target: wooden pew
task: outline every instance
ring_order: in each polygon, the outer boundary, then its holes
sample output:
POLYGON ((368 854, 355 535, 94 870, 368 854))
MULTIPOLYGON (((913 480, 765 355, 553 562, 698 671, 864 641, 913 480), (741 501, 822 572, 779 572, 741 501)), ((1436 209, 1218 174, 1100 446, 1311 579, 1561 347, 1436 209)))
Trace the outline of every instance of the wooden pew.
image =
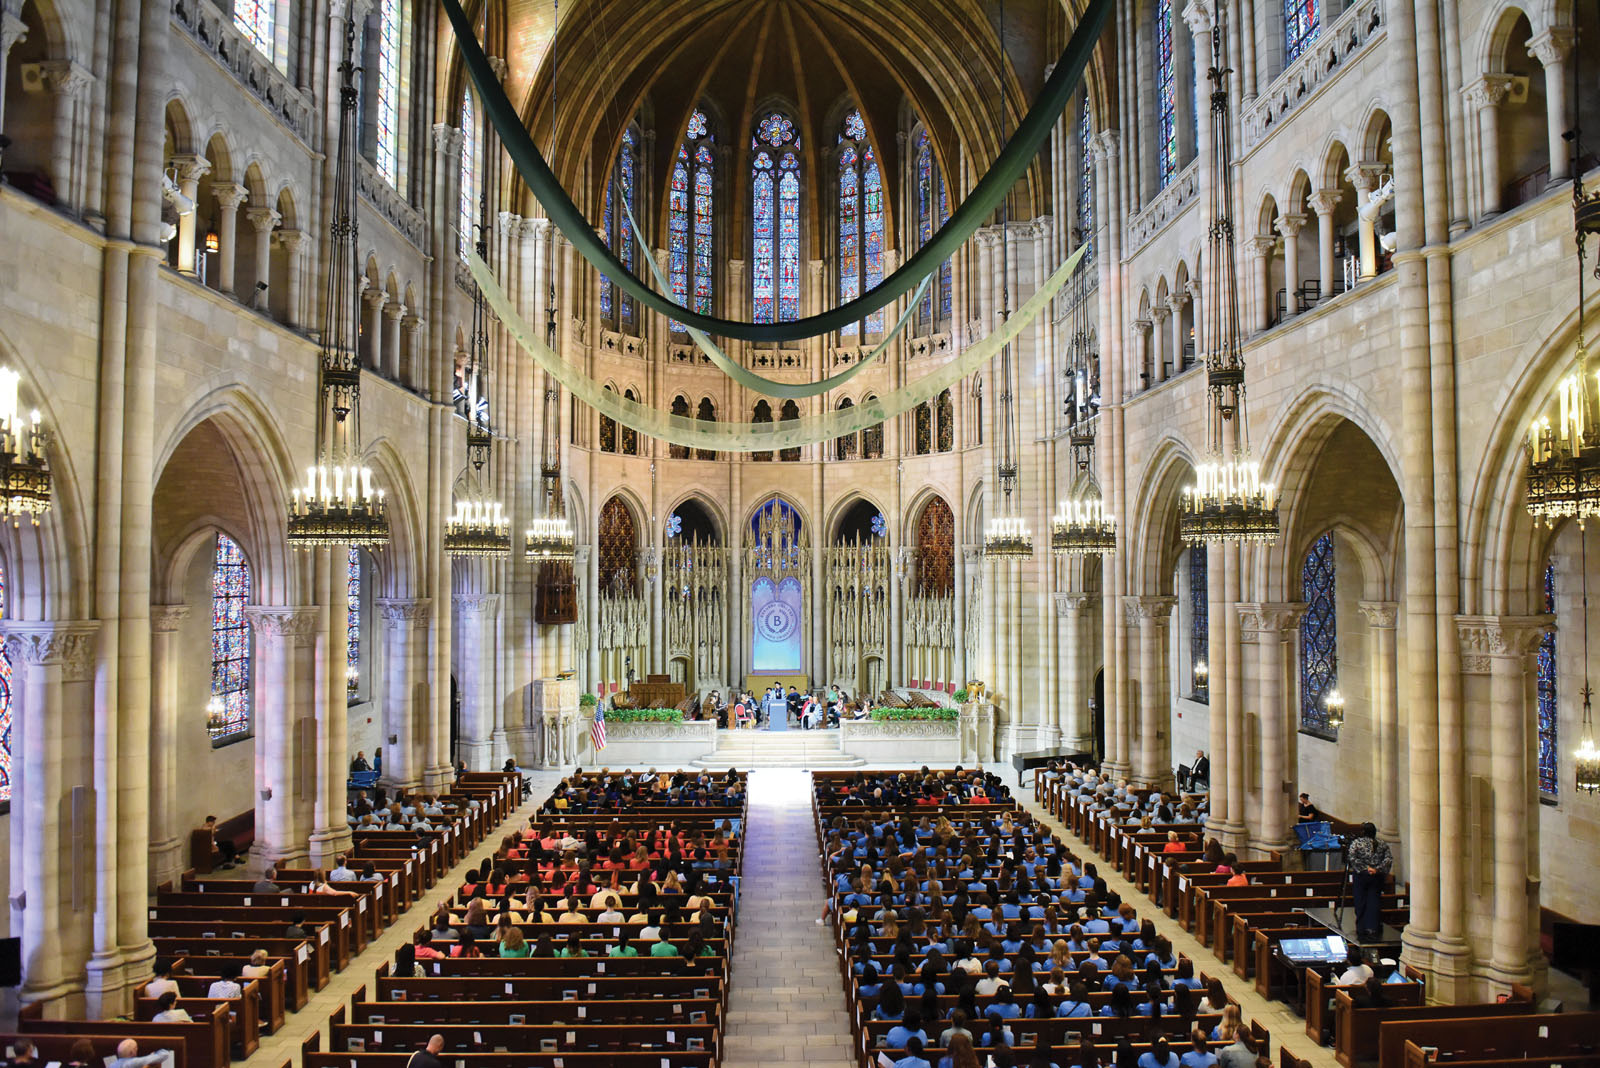
MULTIPOLYGON (((9 1060, 14 1056, 14 1042, 19 1038, 25 1038, 34 1045, 38 1064, 42 1066, 53 1062, 64 1064, 68 1062, 71 1047, 80 1040, 86 1038, 94 1048, 95 1055, 103 1060, 115 1057, 117 1047, 124 1036, 106 1035, 92 1036, 70 1033, 51 1033, 31 1031, 25 1034, 17 1032, 0 1033, 0 1055, 9 1060)), ((140 1042, 140 1054, 147 1055, 165 1048, 173 1053, 172 1068, 191 1068, 186 1038, 169 1036, 156 1045, 150 1045, 148 1040, 140 1042)))
MULTIPOLYGON (((189 1012, 197 1022, 207 1019, 219 1017, 225 1021, 228 1033, 228 1048, 234 1056, 243 1059, 254 1053, 260 1044, 260 989, 256 980, 241 983, 241 998, 211 998, 203 996, 191 996, 185 991, 180 997, 179 1006, 189 1012)), ((160 1007, 156 999, 141 997, 135 999, 134 1016, 136 1020, 154 1023, 153 1018, 160 1007)), ((184 980, 178 979, 181 988, 186 986, 184 980)))
POLYGON ((232 937, 234 926, 219 932, 204 924, 189 924, 152 921, 150 929, 158 956, 174 958, 186 957, 228 961, 247 956, 245 949, 266 949, 270 958, 288 961, 288 982, 291 993, 290 1002, 297 1010, 311 990, 321 990, 329 980, 330 970, 328 949, 315 936, 308 940, 282 938, 283 925, 253 925, 267 928, 271 935, 251 933, 239 938, 232 937))
POLYGON ((218 821, 214 835, 203 828, 194 828, 190 834, 190 866, 198 872, 210 874, 221 859, 221 853, 214 848, 213 840, 232 842, 237 857, 246 857, 253 843, 255 811, 251 808, 240 814, 218 821))
POLYGON ((134 1038, 145 1053, 166 1047, 175 1040, 184 1040, 187 1050, 187 1068, 227 1068, 230 1062, 228 1021, 223 1013, 191 1023, 162 1024, 124 1020, 102 1021, 69 1021, 39 1018, 36 1006, 23 1007, 18 1029, 25 1035, 63 1035, 75 1037, 103 1037, 118 1040, 125 1038, 134 1038))
POLYGON ((520 977, 510 983, 511 991, 506 990, 507 982, 499 978, 481 977, 447 977, 422 979, 379 975, 375 982, 374 993, 379 1002, 390 1003, 472 1002, 477 1004, 510 1003, 525 1000, 563 1000, 570 992, 590 1002, 644 996, 673 1000, 702 1000, 708 998, 724 1006, 726 985, 720 975, 664 975, 556 976, 520 977))
MULTIPOLYGON (((305 967, 290 967, 296 962, 291 958, 275 958, 268 956, 269 975, 257 980, 262 992, 261 1014, 263 1025, 270 1032, 276 1032, 282 1025, 287 1010, 297 1011, 304 1006, 307 993, 304 987, 305 967), (302 985, 296 990, 294 981, 297 977, 302 985)), ((173 963, 174 978, 180 981, 190 976, 202 979, 207 986, 221 976, 225 966, 240 970, 251 962, 248 955, 218 957, 180 955, 173 963)))
MULTIPOLYGON (((1448 1055, 1452 1064, 1457 1060, 1490 1060, 1498 1064, 1520 1059, 1558 1060, 1565 1066, 1573 1056, 1600 1056, 1600 1013, 1541 1014, 1530 1012, 1507 1020, 1503 1015, 1491 1019, 1399 1021, 1380 1024, 1379 1049, 1379 1068, 1404 1068, 1406 1043, 1438 1049, 1441 1059, 1448 1055)), ((1534 1006, 1526 1002, 1511 1002, 1531 1010, 1534 1006)))
MULTIPOLYGON (((553 1068, 558 1060, 567 1068, 662 1068, 663 1051, 577 1051, 564 1049, 554 1053, 544 1054, 524 1052, 451 1052, 446 1064, 463 1068, 553 1068)), ((412 1052, 376 1053, 325 1052, 302 1050, 301 1068, 406 1068, 412 1052)), ((716 1068, 718 1057, 715 1051, 689 1051, 678 1049, 670 1052, 670 1068, 716 1068)))
POLYGON ((377 912, 371 907, 374 884, 361 884, 367 889, 349 897, 291 891, 291 887, 285 885, 280 892, 268 893, 219 889, 220 884, 214 883, 204 892, 169 891, 157 894, 154 908, 185 907, 208 909, 238 908, 245 909, 277 909, 286 921, 295 913, 302 913, 310 917, 316 914, 313 910, 334 908, 334 920, 342 927, 349 927, 355 953, 361 952, 368 941, 375 940, 379 933, 376 927, 377 912))
MULTIPOLYGON (((1334 998, 1334 1021, 1335 1055, 1340 1064, 1350 1068, 1358 1061, 1377 1059, 1380 1051, 1380 1027, 1386 1023, 1411 1025, 1420 1021, 1443 1020, 1469 1020, 1530 1014, 1535 1007, 1531 1002, 1521 1001, 1475 1005, 1388 1006, 1362 1009, 1356 1008, 1348 992, 1338 991, 1334 998)), ((1411 1033, 1409 1027, 1401 1027, 1401 1031, 1411 1033)), ((1395 1059, 1399 1059, 1399 1045, 1395 1059)))
MULTIPOLYGON (((1331 1034, 1332 1024, 1331 1006, 1334 993, 1343 991, 1353 996, 1357 988, 1335 985, 1316 968, 1307 968, 1305 976, 1304 1004, 1302 1009, 1306 1022, 1306 1033, 1321 1046, 1331 1034)), ((1420 981, 1421 973, 1415 973, 1409 983, 1384 984, 1384 995, 1397 1005, 1420 1005, 1425 1003, 1425 985, 1420 981)))
POLYGON ((294 915, 304 915, 308 929, 314 930, 318 940, 328 947, 331 965, 339 971, 348 966, 351 956, 366 946, 359 927, 351 924, 348 909, 334 906, 283 908, 257 901, 250 906, 168 905, 149 909, 151 929, 158 924, 174 923, 205 926, 222 936, 243 937, 271 932, 281 935, 294 915))
POLYGON ((719 999, 681 997, 672 999, 640 998, 599 1000, 590 996, 566 998, 558 996, 554 998, 486 1001, 428 999, 417 1001, 359 1001, 351 1005, 350 1020, 373 1025, 483 1024, 493 1026, 513 1026, 519 1023, 544 1025, 578 1019, 594 1024, 621 1023, 636 1025, 651 1023, 678 1025, 691 1022, 698 1013, 701 1022, 721 1026, 722 1007, 719 999))

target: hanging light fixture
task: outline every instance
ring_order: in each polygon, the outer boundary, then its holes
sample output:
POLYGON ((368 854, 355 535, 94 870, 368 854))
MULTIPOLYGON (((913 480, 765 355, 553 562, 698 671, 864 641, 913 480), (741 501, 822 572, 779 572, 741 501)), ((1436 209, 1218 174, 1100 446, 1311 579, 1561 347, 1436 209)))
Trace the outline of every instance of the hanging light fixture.
POLYGON ((1345 701, 1338 688, 1333 688, 1324 697, 1324 704, 1327 726, 1334 731, 1343 727, 1344 717, 1345 701))
POLYGON ((1593 692, 1588 671, 1589 659, 1589 625, 1587 550, 1587 537, 1580 523, 1578 534, 1580 545, 1581 597, 1580 609, 1581 613, 1585 674, 1584 685, 1581 691, 1582 703, 1582 723, 1579 746, 1574 755, 1575 786, 1579 790, 1590 793, 1600 791, 1600 751, 1595 742, 1591 705, 1593 692))
MULTIPOLYGON (((1008 342, 1001 352, 1000 449, 997 461, 997 480, 1003 496, 998 511, 986 523, 983 551, 986 556, 1002 559, 1025 560, 1033 556, 1032 535, 1013 495, 1018 479, 1018 463, 1013 448, 1013 438, 1016 431, 1012 407, 1013 399, 1012 348, 1008 342)), ((1002 300, 1001 321, 1009 320, 1009 195, 1003 203, 1001 235, 1002 257, 1002 300)), ((1000 6, 999 69, 1004 70, 1005 10, 1003 0, 1000 6)), ((1003 113, 995 126, 1004 126, 1003 113)), ((1004 106, 1002 87, 999 91, 1002 110, 1004 106)))
POLYGON ((33 409, 24 416, 19 403, 20 373, 9 367, 0 367, 0 517, 10 517, 18 526, 23 515, 28 515, 35 526, 39 516, 51 508, 52 477, 44 453, 45 438, 39 412, 33 409))
POLYGON ((1192 674, 1196 690, 1203 690, 1207 687, 1209 678, 1209 669, 1206 660, 1198 660, 1193 664, 1192 674))
POLYGON ((1274 541, 1280 532, 1275 485, 1262 480, 1260 465, 1250 457, 1244 365, 1239 317, 1238 270, 1232 212, 1231 124, 1224 52, 1226 3, 1218 1, 1210 70, 1213 159, 1209 256, 1214 286, 1207 303, 1208 335, 1207 367, 1212 406, 1208 421, 1208 460, 1197 468, 1195 484, 1186 488, 1180 505, 1179 534, 1188 543, 1274 541), (1231 446, 1227 429, 1232 426, 1231 446))
POLYGON ((214 695, 208 700, 206 707, 206 730, 213 743, 228 734, 228 722, 225 712, 223 700, 220 696, 214 695))
POLYGON ((357 91, 354 85, 354 21, 347 23, 341 75, 340 105, 327 287, 320 347, 317 425, 317 462, 307 469, 306 485, 295 490, 288 513, 288 542, 302 548, 342 545, 382 546, 389 538, 383 491, 373 487, 370 469, 360 464, 359 386, 361 372, 356 348, 359 309, 355 291, 359 277, 354 167, 357 91))
MULTIPOLYGON (((541 473, 543 504, 543 514, 535 519, 525 535, 525 559, 532 563, 573 561, 576 555, 575 536, 572 526, 565 513, 561 479, 561 464, 559 430, 559 390, 553 379, 546 373, 541 438, 541 473)), ((553 285, 550 290, 547 326, 547 344, 553 349, 556 344, 556 320, 555 291, 553 285)))
MULTIPOLYGON (((453 556, 506 557, 511 549, 509 523, 503 504, 491 497, 488 470, 491 462, 494 442, 489 420, 488 400, 480 391, 487 344, 487 312, 482 290, 474 287, 472 333, 469 342, 465 389, 467 406, 467 456, 472 469, 471 484, 466 494, 455 499, 455 510, 446 523, 444 542, 446 552, 453 556)), ((487 199, 480 200, 481 216, 477 254, 488 262, 488 230, 487 199)))
POLYGON ((1069 445, 1076 470, 1075 480, 1082 487, 1072 498, 1058 502, 1057 513, 1052 517, 1051 549, 1054 554, 1110 554, 1116 550, 1116 518, 1106 510, 1093 470, 1098 397, 1092 390, 1091 377, 1097 354, 1092 333, 1088 329, 1088 266, 1083 266, 1076 274, 1072 292, 1071 333, 1069 340, 1071 377, 1066 404, 1069 423, 1069 445))
MULTIPOLYGON (((1591 371, 1586 345, 1586 240, 1591 237, 1600 238, 1600 191, 1586 196, 1582 185, 1583 165, 1579 117, 1575 118, 1570 144, 1578 291, 1576 350, 1573 371, 1560 383, 1551 411, 1532 421, 1527 442, 1526 507, 1531 516, 1551 526, 1557 518, 1587 519, 1600 513, 1600 371, 1591 371)), ((1582 49, 1575 49, 1572 63, 1575 88, 1579 86, 1582 49)), ((1595 276, 1600 278, 1600 260, 1596 260, 1595 276)), ((1581 93, 1572 99, 1581 102, 1581 93)))

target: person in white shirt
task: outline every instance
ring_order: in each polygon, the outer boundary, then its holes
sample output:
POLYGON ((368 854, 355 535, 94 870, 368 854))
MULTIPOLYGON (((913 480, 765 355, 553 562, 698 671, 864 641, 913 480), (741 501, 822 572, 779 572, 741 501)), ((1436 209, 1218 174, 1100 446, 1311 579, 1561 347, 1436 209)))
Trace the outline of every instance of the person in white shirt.
POLYGON ((1335 979, 1335 984, 1342 986, 1354 986, 1363 984, 1375 974, 1372 969, 1364 960, 1358 947, 1352 945, 1348 951, 1346 967, 1335 979))
POLYGON ((336 867, 329 872, 328 877, 329 881, 356 881, 356 874, 348 865, 347 857, 339 854, 336 858, 336 867))
POLYGON ((193 1022, 192 1016, 185 1010, 176 1006, 178 995, 176 991, 167 991, 161 995, 157 1002, 158 1010, 152 1018, 153 1022, 160 1023, 186 1023, 193 1022))
POLYGON ((990 997, 1003 987, 1009 987, 1008 983, 1000 977, 998 962, 991 960, 985 967, 984 977, 977 982, 976 989, 978 997, 990 997))
POLYGON ((266 949, 258 949, 252 952, 249 963, 241 969, 241 977, 245 979, 258 979, 267 977, 272 972, 266 949))
POLYGON ((238 998, 242 996, 242 988, 235 978, 235 974, 230 970, 211 984, 206 996, 213 999, 224 998, 238 998))
POLYGON ((179 988, 177 984, 171 977, 171 961, 159 960, 154 965, 155 977, 145 985, 145 996, 156 998, 169 991, 177 992, 179 988))

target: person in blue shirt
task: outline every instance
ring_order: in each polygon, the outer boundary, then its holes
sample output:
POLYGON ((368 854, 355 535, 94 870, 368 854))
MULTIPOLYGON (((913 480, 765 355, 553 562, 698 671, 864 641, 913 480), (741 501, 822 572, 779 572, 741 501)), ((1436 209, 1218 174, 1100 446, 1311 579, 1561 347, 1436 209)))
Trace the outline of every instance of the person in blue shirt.
POLYGON ((858 984, 858 996, 864 998, 876 997, 880 992, 882 986, 876 965, 870 961, 861 966, 860 977, 858 984))
POLYGON ((1086 941, 1085 947, 1090 955, 1081 959, 1079 963, 1092 965, 1096 971, 1103 972, 1109 970, 1110 964, 1101 954, 1101 944, 1099 940, 1091 938, 1086 941))
POLYGON ((903 993, 898 984, 891 982, 881 983, 877 1004, 871 1017, 880 1020, 901 1020, 907 1012, 903 993))
POLYGON ((927 1043, 928 1038, 921 1026, 921 1014, 914 1008, 908 1008, 905 1013, 903 1022, 890 1029, 887 1035, 887 1045, 891 1048, 906 1048, 913 1039, 919 1042, 919 1048, 927 1043))
POLYGON ((900 1058, 894 1061, 895 1068, 932 1068, 931 1063, 923 1056, 925 1043, 912 1036, 906 1046, 906 1054, 900 1058))
POLYGON ((1176 973, 1172 981, 1173 988, 1186 987, 1192 990, 1200 990, 1203 984, 1194 974, 1194 964, 1189 958, 1180 958, 1176 966, 1176 973))
POLYGON ((1196 1029, 1191 1036, 1191 1049, 1180 1056, 1179 1061, 1182 1068, 1213 1068, 1217 1063, 1217 1057, 1209 1051, 1209 1042, 1204 1034, 1196 1029))
POLYGON ((1085 1017, 1093 1015, 1093 1011, 1085 984, 1080 980, 1075 979, 1069 985, 1069 994, 1057 1005, 1056 1016, 1061 1017, 1085 1017))
POLYGON ((1152 1049, 1139 1057, 1137 1063, 1138 1068, 1179 1068, 1180 1058, 1171 1052, 1167 1038, 1163 1035, 1159 1035, 1153 1042, 1152 1049))
POLYGON ((1177 967, 1177 959, 1170 942, 1165 937, 1158 937, 1153 948, 1146 958, 1146 962, 1155 961, 1163 968, 1170 969, 1177 967))
POLYGON ((1103 1017, 1128 1019, 1135 1015, 1132 999, 1128 987, 1120 982, 1116 982, 1111 987, 1111 996, 1106 1005, 1102 1007, 1098 1015, 1103 1017))
POLYGON ((987 1012, 993 1016, 997 1016, 1004 1020, 1015 1019, 1023 1015, 1022 1007, 1016 1004, 1014 995, 1009 986, 1003 986, 994 994, 987 1012))

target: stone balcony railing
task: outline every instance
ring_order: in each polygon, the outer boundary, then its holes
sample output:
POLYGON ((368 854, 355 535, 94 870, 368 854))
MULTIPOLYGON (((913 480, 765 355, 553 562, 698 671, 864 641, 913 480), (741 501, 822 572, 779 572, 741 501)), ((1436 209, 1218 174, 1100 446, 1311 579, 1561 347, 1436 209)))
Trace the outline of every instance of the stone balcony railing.
POLYGON ((189 39, 211 57, 265 106, 267 110, 307 146, 314 146, 318 111, 309 96, 303 93, 265 56, 250 44, 233 25, 231 15, 202 0, 174 0, 171 11, 172 19, 189 39))
POLYGON ((1195 200, 1198 192, 1198 160, 1191 162, 1151 201, 1127 222, 1127 248, 1130 255, 1138 251, 1177 218, 1188 205, 1195 200))
POLYGON ((1322 85, 1335 79, 1343 69, 1385 35, 1387 27, 1386 0, 1359 0, 1325 29, 1306 51, 1283 71, 1242 113, 1244 153, 1248 154, 1268 136, 1273 128, 1281 124, 1317 92, 1322 85))
MULTIPOLYGON (((421 213, 414 209, 386 179, 379 175, 374 165, 363 157, 358 157, 357 186, 360 196, 386 220, 410 243, 420 251, 427 250, 427 226, 421 213)), ((458 263, 458 271, 466 268, 465 263, 458 263)), ((466 277, 470 285, 470 270, 466 277)))

